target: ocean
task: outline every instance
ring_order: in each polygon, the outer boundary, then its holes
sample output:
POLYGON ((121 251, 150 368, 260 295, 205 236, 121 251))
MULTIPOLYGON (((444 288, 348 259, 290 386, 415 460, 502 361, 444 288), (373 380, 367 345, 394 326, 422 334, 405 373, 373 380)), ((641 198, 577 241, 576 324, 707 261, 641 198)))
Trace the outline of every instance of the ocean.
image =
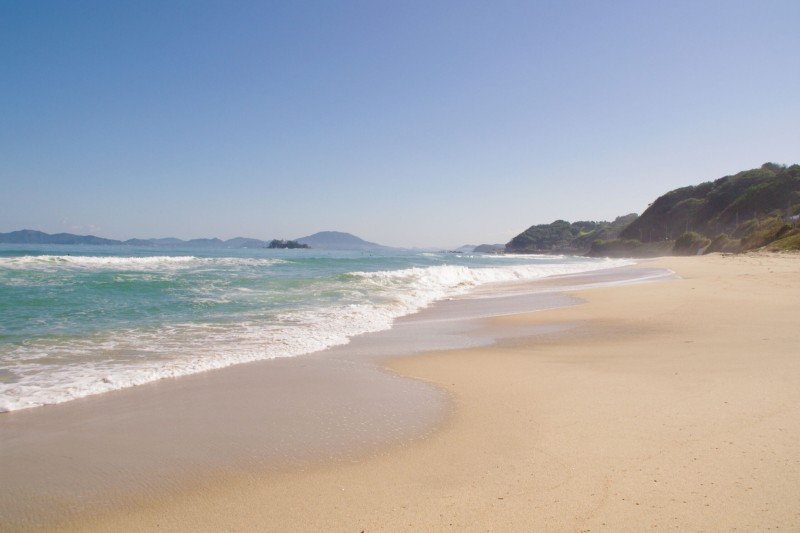
POLYGON ((300 250, 184 248, 113 246, 0 245, 0 413, 47 405, 163 379, 196 373, 246 362, 307 354, 348 343, 353 336, 389 329, 397 318, 411 314, 439 300, 459 296, 492 283, 512 282, 620 266, 628 261, 564 256, 493 255, 407 251, 375 252, 300 250))

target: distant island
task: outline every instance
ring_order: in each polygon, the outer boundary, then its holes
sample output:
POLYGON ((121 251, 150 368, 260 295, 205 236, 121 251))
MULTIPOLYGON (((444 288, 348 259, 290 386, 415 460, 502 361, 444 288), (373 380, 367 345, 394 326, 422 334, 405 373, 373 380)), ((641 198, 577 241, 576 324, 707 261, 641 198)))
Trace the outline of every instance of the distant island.
POLYGON ((273 239, 266 248, 275 249, 306 249, 310 248, 309 245, 301 243, 291 240, 285 240, 273 239))
POLYGON ((7 233, 0 233, 0 243, 21 244, 91 245, 107 245, 153 247, 175 247, 240 248, 293 249, 304 249, 355 250, 366 251, 391 250, 392 248, 369 242, 348 233, 331 231, 318 232, 312 235, 292 240, 278 239, 267 241, 258 239, 239 237, 223 241, 217 238, 207 238, 184 240, 175 238, 131 239, 123 241, 103 238, 90 235, 77 235, 68 233, 50 234, 39 231, 26 229, 7 233))

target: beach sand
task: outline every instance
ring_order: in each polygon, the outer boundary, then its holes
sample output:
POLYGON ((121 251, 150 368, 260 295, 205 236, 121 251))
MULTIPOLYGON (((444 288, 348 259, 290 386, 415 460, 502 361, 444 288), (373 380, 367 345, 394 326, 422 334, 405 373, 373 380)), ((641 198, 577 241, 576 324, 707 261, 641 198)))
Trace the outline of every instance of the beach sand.
MULTIPOLYGON (((799 530, 800 521, 800 255, 745 255, 657 259, 639 266, 671 268, 681 279, 645 284, 581 289, 573 293, 587 303, 563 308, 484 319, 485 332, 542 328, 536 336, 504 336, 494 345, 392 358, 385 364, 390 372, 435 385, 451 399, 448 413, 431 434, 322 462, 294 463, 286 469, 217 472, 154 499, 123 499, 102 513, 73 519, 63 528, 90 531, 328 531, 338 532, 457 531, 742 531, 799 530)), ((235 423, 219 432, 237 432, 235 423)))

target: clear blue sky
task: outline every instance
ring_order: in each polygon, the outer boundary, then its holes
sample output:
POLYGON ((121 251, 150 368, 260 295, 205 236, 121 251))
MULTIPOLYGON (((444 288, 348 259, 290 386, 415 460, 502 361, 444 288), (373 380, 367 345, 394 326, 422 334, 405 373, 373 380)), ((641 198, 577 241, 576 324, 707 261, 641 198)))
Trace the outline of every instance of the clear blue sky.
POLYGON ((644 210, 651 201, 670 189, 714 179, 768 162, 800 163, 800 0, 583 1, 382 1, 45 1, 7 0, 0 2, 0 232, 26 228, 52 232, 90 233, 109 238, 154 237, 295 238, 323 230, 342 230, 390 246, 440 246, 505 242, 531 225, 556 220, 601 220, 644 210))

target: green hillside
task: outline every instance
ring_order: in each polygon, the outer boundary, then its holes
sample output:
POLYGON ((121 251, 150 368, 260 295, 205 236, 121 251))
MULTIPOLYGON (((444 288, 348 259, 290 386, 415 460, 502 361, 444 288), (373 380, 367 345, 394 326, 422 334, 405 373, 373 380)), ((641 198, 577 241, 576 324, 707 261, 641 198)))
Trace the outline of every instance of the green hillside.
MULTIPOLYGON (((679 188, 660 197, 636 220, 621 233, 619 238, 644 243, 675 241, 674 253, 682 255, 719 251, 732 252, 753 250, 798 234, 796 215, 800 212, 800 165, 785 166, 768 163, 757 169, 749 170, 698 185, 679 188)), ((793 249, 792 239, 780 245, 776 244, 773 248, 793 249)))
POLYGON ((582 254, 590 251, 593 241, 616 239, 629 224, 637 218, 635 213, 616 218, 613 222, 601 221, 581 221, 572 223, 562 220, 557 220, 550 224, 544 224, 532 226, 522 233, 518 235, 507 244, 505 249, 506 253, 559 253, 582 254))
POLYGON ((768 163, 757 169, 744 171, 732 176, 727 176, 717 180, 674 190, 660 197, 635 221, 622 232, 621 238, 648 242, 678 239, 683 233, 692 232, 711 239, 723 234, 743 236, 743 226, 749 221, 790 216, 800 212, 800 164, 787 167, 768 163))
POLYGON ((675 189, 657 198, 641 216, 627 215, 612 222, 568 222, 561 220, 548 224, 532 226, 506 244, 506 251, 510 253, 567 253, 597 256, 630 256, 689 255, 717 252, 739 252, 762 248, 784 251, 800 249, 800 164, 788 166, 766 163, 759 168, 745 171, 710 182, 675 189))

